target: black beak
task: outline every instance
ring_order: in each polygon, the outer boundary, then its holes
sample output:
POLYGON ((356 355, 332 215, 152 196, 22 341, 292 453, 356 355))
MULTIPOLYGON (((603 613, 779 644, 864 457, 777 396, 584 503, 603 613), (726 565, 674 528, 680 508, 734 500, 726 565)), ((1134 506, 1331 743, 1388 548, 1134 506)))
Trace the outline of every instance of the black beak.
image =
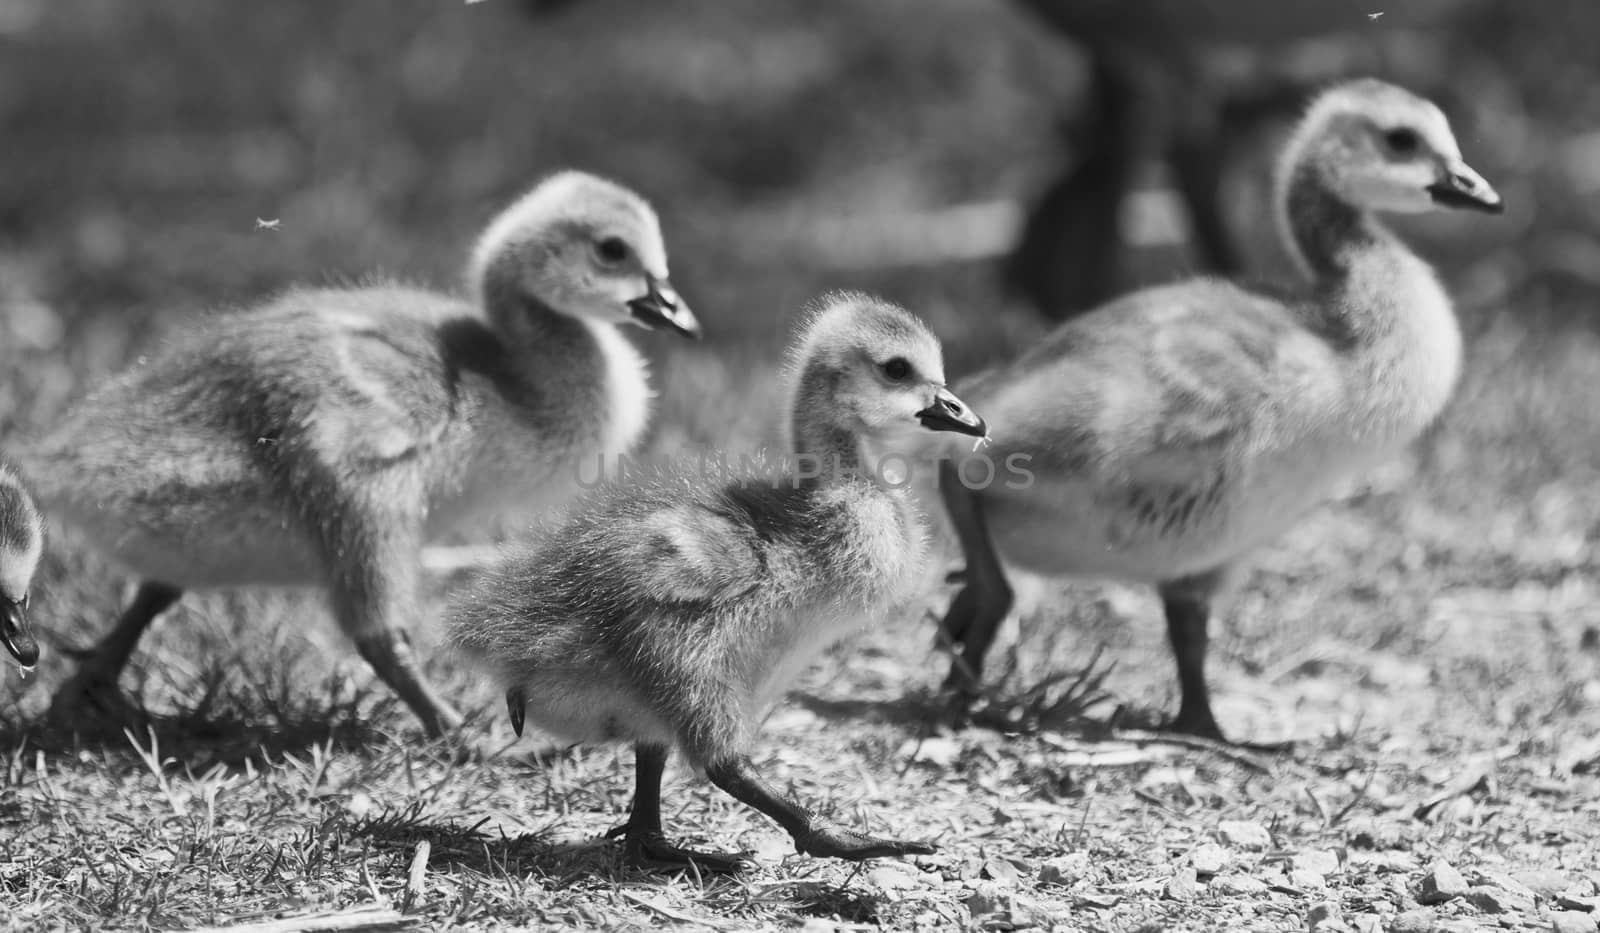
POLYGON ((916 414, 923 426, 931 430, 955 432, 977 437, 986 437, 988 433, 986 423, 958 398, 942 386, 937 390, 932 404, 916 414))
POLYGON ((699 339, 702 331, 698 321, 679 297, 669 282, 646 276, 647 292, 644 296, 629 301, 628 305, 635 319, 644 326, 654 329, 669 329, 691 339, 699 339))
POLYGON ((1501 198, 1481 175, 1459 160, 1452 160, 1441 167, 1441 179, 1427 188, 1434 202, 1445 207, 1498 214, 1503 212, 1504 204, 1501 198))
POLYGON ((521 687, 515 687, 508 690, 505 695, 507 707, 512 726, 516 735, 520 738, 524 732, 526 697, 521 687))
POLYGON ((18 663, 27 668, 31 668, 37 663, 39 656, 39 647, 27 620, 24 605, 19 602, 0 595, 0 640, 18 663))

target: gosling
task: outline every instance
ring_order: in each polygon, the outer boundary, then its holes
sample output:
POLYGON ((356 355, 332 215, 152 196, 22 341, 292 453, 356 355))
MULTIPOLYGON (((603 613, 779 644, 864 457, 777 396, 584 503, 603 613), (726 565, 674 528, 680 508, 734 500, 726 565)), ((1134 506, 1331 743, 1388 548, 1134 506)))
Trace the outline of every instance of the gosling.
POLYGON ((966 380, 960 390, 1002 428, 989 454, 996 462, 1025 463, 1033 482, 997 482, 972 490, 962 481, 959 457, 941 465, 939 489, 967 561, 966 581, 941 624, 960 651, 947 684, 964 703, 975 694, 986 652, 1013 599, 1000 560, 1037 572, 1152 582, 1162 599, 1182 696, 1172 730, 1220 740, 1204 677, 1208 616, 1249 553, 1277 536, 1329 495, 1335 484, 1394 454, 1436 419, 1456 384, 1463 346, 1451 302, 1432 270, 1374 217, 1374 211, 1414 213, 1447 207, 1500 213, 1502 200, 1481 176, 1466 165, 1446 119, 1434 104, 1386 82, 1359 80, 1331 88, 1316 99, 1288 144, 1275 182, 1280 228, 1311 287, 1300 297, 1283 301, 1210 278, 1135 292, 1061 327, 1014 361, 966 380))
POLYGON ((39 658, 39 649, 27 616, 30 599, 30 588, 42 554, 44 538, 44 524, 31 496, 16 473, 4 463, 0 461, 0 641, 25 672, 33 668, 39 658))
POLYGON ((146 627, 190 588, 261 584, 320 584, 328 590, 337 622, 379 677, 408 705, 431 736, 453 728, 461 718, 424 680, 407 634, 417 620, 420 549, 431 537, 535 512, 576 492, 579 461, 626 452, 647 426, 652 396, 643 359, 617 329, 624 322, 696 336, 699 324, 669 285, 666 253, 656 214, 639 195, 616 184, 575 171, 547 178, 493 221, 475 247, 468 270, 474 301, 392 284, 350 289, 293 289, 257 310, 208 320, 87 398, 35 448, 27 467, 43 503, 142 580, 130 605, 51 703, 56 718, 71 720, 88 704, 108 713, 120 699, 115 682, 146 627))
POLYGON ((669 751, 676 747, 720 789, 769 816, 790 833, 800 854, 855 860, 933 852, 930 844, 868 836, 816 815, 765 781, 746 755, 763 714, 826 645, 912 595, 926 558, 925 526, 895 452, 926 430, 984 436, 985 424, 945 388, 940 345, 919 320, 899 308, 857 293, 826 298, 802 327, 790 359, 793 467, 732 477, 719 483, 681 469, 601 490, 538 544, 509 554, 454 610, 450 638, 503 681, 513 726, 520 736, 526 716, 573 742, 628 741, 635 745, 636 789, 630 816, 619 832, 632 865, 736 872, 740 858, 681 849, 662 836, 660 786, 669 751))

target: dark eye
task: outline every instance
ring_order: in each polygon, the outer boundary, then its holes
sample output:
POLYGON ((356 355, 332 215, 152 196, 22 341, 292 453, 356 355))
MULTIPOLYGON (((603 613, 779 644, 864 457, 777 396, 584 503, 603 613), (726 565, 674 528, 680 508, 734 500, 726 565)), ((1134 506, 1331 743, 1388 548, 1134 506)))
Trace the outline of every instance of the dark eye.
POLYGON ((630 252, 627 245, 622 239, 615 237, 608 237, 598 241, 595 245, 596 254, 601 260, 607 263, 620 263, 628 257, 630 252))
POLYGON ((1413 129, 1401 127, 1387 131, 1384 135, 1385 144, 1395 155, 1408 156, 1414 154, 1420 149, 1421 139, 1413 129))
POLYGON ((882 364, 881 368, 885 377, 891 381, 898 382, 904 381, 910 376, 912 368, 908 360, 902 357, 894 357, 882 364))

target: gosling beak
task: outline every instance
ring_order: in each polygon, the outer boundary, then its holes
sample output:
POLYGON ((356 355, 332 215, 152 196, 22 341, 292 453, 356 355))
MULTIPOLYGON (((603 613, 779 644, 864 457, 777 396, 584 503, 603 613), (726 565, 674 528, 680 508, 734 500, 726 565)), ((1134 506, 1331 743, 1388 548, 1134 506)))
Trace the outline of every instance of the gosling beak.
POLYGON ((955 432, 983 438, 988 434, 986 423, 957 397, 941 386, 936 391, 933 402, 930 406, 918 412, 917 416, 922 425, 930 430, 955 432))
POLYGON ((1459 159, 1446 161, 1440 168, 1440 180, 1426 188, 1435 203, 1444 207, 1467 209, 1496 214, 1503 212, 1504 204, 1500 197, 1483 177, 1459 159))
POLYGON ((507 707, 512 726, 516 735, 520 738, 524 732, 526 696, 521 687, 515 687, 508 690, 505 695, 507 707))
POLYGON ((679 297, 668 281, 646 276, 647 291, 645 295, 629 301, 628 305, 635 320, 645 327, 656 329, 669 329, 691 339, 699 339, 702 331, 698 321, 679 297))
POLYGON ((39 656, 39 647, 27 620, 24 606, 21 602, 0 596, 0 640, 20 665, 30 669, 36 664, 39 656))

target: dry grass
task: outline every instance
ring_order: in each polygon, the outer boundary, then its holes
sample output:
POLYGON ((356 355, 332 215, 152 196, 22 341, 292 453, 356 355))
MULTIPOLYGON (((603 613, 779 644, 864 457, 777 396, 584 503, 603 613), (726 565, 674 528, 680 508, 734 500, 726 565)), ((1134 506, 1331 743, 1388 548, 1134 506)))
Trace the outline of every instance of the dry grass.
MULTIPOLYGON (((48 654, 37 678, 0 686, 0 927, 184 929, 379 906, 419 927, 816 928, 1300 929, 1311 904, 1332 899, 1353 919, 1414 908, 1409 887, 1436 856, 1468 870, 1558 869, 1579 885, 1600 861, 1600 620, 1594 539, 1600 523, 1592 397, 1600 362, 1592 321, 1599 183, 1573 154, 1598 105, 1564 67, 1551 27, 1519 22, 1495 34, 1495 47, 1528 67, 1497 84, 1476 73, 1466 144, 1518 206, 1503 222, 1424 224, 1411 231, 1462 295, 1471 359, 1459 399, 1436 434, 1272 548, 1214 637, 1218 715, 1236 735, 1301 739, 1295 754, 1266 761, 1208 748, 1154 745, 1112 727, 1153 720, 1176 703, 1155 600, 1126 588, 1021 580, 1022 612, 997 652, 995 685, 976 729, 935 731, 941 659, 921 613, 891 621, 831 655, 769 720, 757 760, 816 807, 864 826, 939 839, 941 854, 909 863, 849 865, 799 858, 778 829, 675 766, 666 786, 670 830, 702 846, 753 850, 760 868, 741 879, 648 876, 625 869, 603 833, 625 815, 632 773, 626 751, 513 745, 499 706, 445 655, 430 667, 478 713, 457 742, 429 744, 333 632, 315 595, 274 592, 195 595, 146 639, 124 683, 149 711, 149 729, 91 737, 52 733, 40 717, 50 690, 118 608, 122 579, 69 534, 56 535, 35 603, 48 654), (1229 871, 1276 887, 1231 895, 1220 882, 1176 898, 1166 885, 1227 819, 1257 820, 1273 833, 1269 851, 1236 851, 1229 871), (1327 848, 1344 854, 1326 889, 1299 885, 1284 870, 1289 855, 1327 848)), ((793 308, 827 286, 878 289, 923 313, 946 338, 953 373, 1027 344, 1039 326, 1005 305, 985 265, 830 267, 829 225, 1025 193, 1050 165, 1056 93, 1076 80, 1071 59, 1007 11, 923 0, 729 7, 707 0, 644 8, 592 0, 547 21, 522 20, 509 0, 465 7, 408 0, 282 3, 216 13, 185 4, 19 3, 40 17, 0 63, 7 145, 0 148, 0 425, 8 446, 195 309, 250 300, 290 280, 356 276, 376 267, 444 283, 483 214, 545 167, 578 163, 620 176, 657 196, 674 246, 676 276, 715 337, 702 348, 650 344, 663 396, 654 451, 775 441, 773 370, 793 308), (255 231, 255 217, 282 218, 280 231, 255 231)), ((1458 900, 1440 916, 1482 917, 1458 900)))

